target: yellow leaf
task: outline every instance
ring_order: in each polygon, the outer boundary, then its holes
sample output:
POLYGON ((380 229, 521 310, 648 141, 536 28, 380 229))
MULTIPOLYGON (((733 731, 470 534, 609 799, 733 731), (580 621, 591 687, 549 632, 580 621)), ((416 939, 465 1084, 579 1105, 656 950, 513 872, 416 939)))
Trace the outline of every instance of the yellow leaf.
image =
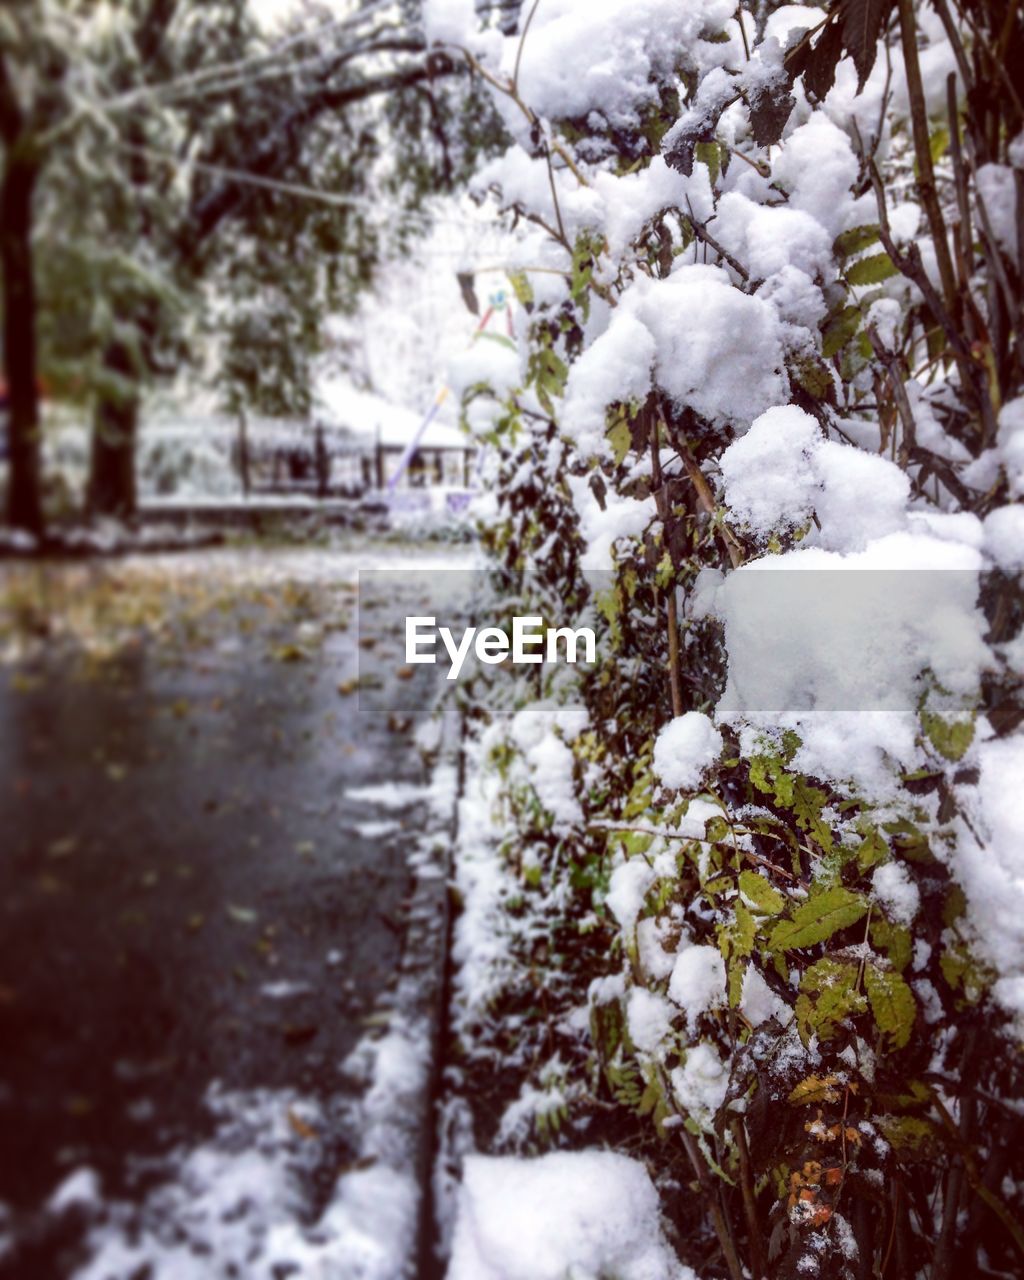
POLYGON ((839 1078, 833 1074, 824 1077, 810 1076, 801 1081, 789 1095, 788 1102, 795 1106, 839 1101, 839 1078))

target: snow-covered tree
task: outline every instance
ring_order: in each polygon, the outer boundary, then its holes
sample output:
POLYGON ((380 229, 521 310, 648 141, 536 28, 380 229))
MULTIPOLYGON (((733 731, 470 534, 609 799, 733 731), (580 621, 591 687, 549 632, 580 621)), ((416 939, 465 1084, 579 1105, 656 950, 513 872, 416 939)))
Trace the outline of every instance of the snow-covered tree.
POLYGON ((38 299, 45 359, 57 386, 92 402, 95 414, 89 503, 99 513, 126 514, 134 508, 134 442, 141 391, 148 379, 171 373, 212 327, 227 341, 229 394, 301 404, 308 395, 307 367, 325 311, 352 305, 384 245, 393 251, 407 233, 400 210, 419 199, 437 174, 450 181, 481 141, 453 111, 444 84, 453 64, 443 53, 427 59, 415 7, 368 5, 344 14, 313 8, 272 36, 254 22, 245 0, 43 5, 23 0, 0 28, 9 219, 4 237, 13 264, 5 272, 11 311, 6 324, 12 387, 10 516, 37 531, 40 525, 34 326, 38 299))

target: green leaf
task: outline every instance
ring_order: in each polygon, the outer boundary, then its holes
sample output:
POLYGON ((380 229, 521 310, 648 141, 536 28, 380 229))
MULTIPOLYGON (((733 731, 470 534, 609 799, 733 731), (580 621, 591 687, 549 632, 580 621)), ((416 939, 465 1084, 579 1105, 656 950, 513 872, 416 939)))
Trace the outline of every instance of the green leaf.
POLYGON ((605 1062, 609 1064, 624 1039, 626 1028, 622 1008, 616 999, 605 1003, 593 1003, 590 1012, 590 1029, 592 1042, 605 1062))
POLYGON ((871 965, 865 968, 864 981, 872 1013, 877 1026, 887 1036, 892 1049, 899 1049, 908 1044, 916 1016, 916 1005, 913 994, 904 979, 893 970, 884 970, 871 965))
POLYGON ((909 1152, 925 1154, 934 1150, 938 1145, 938 1135, 934 1127, 928 1120, 918 1117, 886 1114, 873 1117, 873 1121, 881 1130, 887 1141, 900 1152, 909 1152))
POLYGON ((713 188, 721 171, 721 153, 717 141, 710 142, 698 142, 695 147, 695 157, 697 161, 705 164, 709 172, 709 179, 713 188))
POLYGON ((534 300, 534 293, 526 272, 522 271, 507 272, 509 283, 518 302, 524 306, 530 305, 534 300))
POLYGON ((865 837, 857 850, 857 857, 859 869, 863 872, 884 861, 889 857, 889 851, 888 846, 884 838, 876 829, 872 829, 865 837))
POLYGON ((950 140, 949 130, 945 127, 941 127, 934 132, 930 137, 929 142, 929 148, 933 163, 938 161, 941 156, 945 153, 949 146, 950 140))
POLYGON ((753 950, 757 929, 756 921, 751 913, 741 901, 736 903, 734 920, 728 924, 719 927, 718 932, 719 949, 725 961, 749 956, 753 950))
POLYGON ((798 826, 809 834, 814 841, 825 851, 829 851, 833 844, 832 831, 822 818, 821 814, 828 797, 824 791, 811 785, 800 775, 795 775, 793 787, 793 809, 798 826))
POLYGON ((798 907, 791 918, 776 925, 769 940, 769 947, 772 951, 791 950, 811 946, 826 940, 839 930, 855 923, 867 913, 868 903, 864 897, 840 885, 813 897, 798 907))
POLYGON ((813 1032, 823 1040, 829 1040, 840 1025, 849 1017, 863 1012, 867 1006, 866 998, 858 991, 859 966, 849 962, 839 962, 827 957, 809 967, 802 977, 796 1011, 803 1039, 807 1042, 813 1032))
POLYGON ((752 904, 754 909, 764 914, 780 914, 785 908, 785 899, 782 893, 775 889, 766 878, 751 870, 743 870, 739 877, 739 888, 744 897, 752 904))
POLYGON ((960 886, 952 884, 948 890, 943 904, 942 917, 944 925, 951 928, 966 913, 967 905, 966 895, 960 886))
POLYGON ((650 848, 654 838, 652 834, 641 832, 623 833, 622 840, 623 847, 629 856, 645 854, 650 848))
POLYGON ((892 923, 885 919, 879 918, 873 921, 870 931, 871 941, 875 948, 884 952, 895 970, 903 971, 911 961, 913 950, 913 940, 910 930, 904 926, 892 923))
POLYGON ((848 306, 827 320, 822 332, 822 356, 828 359, 836 355, 850 340, 860 327, 862 316, 860 309, 854 306, 848 306))
POLYGON ((877 284, 898 274, 898 270, 887 253, 883 252, 860 259, 853 263, 846 271, 847 281, 852 285, 859 286, 877 284))
POLYGON ((488 332, 480 332, 475 335, 475 340, 484 340, 493 342, 511 349, 514 351, 517 350, 515 342, 507 335, 488 332))
POLYGON ((854 256, 878 241, 880 230, 878 224, 869 224, 850 228, 839 235, 833 243, 833 254, 840 259, 844 259, 854 256))
POLYGON ((780 806, 788 808, 792 806, 794 795, 794 777, 783 769, 780 758, 776 756, 756 756, 751 759, 749 776, 752 784, 758 791, 772 795, 780 806))
POLYGON ((619 418, 606 430, 606 437, 612 449, 615 465, 621 464, 628 453, 631 446, 631 434, 627 423, 623 418, 619 418))
POLYGON ((834 386, 832 372, 823 362, 813 355, 804 355, 795 359, 791 367, 791 372, 797 383, 814 398, 820 400, 828 400, 834 391, 834 386))
POLYGON ((973 720, 961 721, 947 721, 941 717, 925 711, 922 715, 922 724, 929 740, 938 752, 946 759, 952 761, 959 761, 967 751, 973 741, 975 728, 973 720))

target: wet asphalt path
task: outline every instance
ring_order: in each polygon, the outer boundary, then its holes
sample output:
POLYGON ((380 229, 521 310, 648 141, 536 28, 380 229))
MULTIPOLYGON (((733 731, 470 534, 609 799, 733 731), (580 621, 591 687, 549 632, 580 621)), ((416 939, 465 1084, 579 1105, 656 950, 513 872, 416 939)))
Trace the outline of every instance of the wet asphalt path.
MULTIPOLYGON (((182 608, 162 637, 134 639, 100 661, 64 644, 43 643, 34 655, 0 670, 0 1193, 17 1246, 0 1264, 4 1280, 33 1280, 72 1273, 77 1256, 74 1225, 41 1222, 38 1211, 69 1171, 85 1165, 98 1172, 106 1195, 132 1199, 146 1191, 145 1160, 202 1138, 213 1122, 203 1099, 214 1080, 231 1089, 288 1089, 337 1102, 340 1064, 362 1035, 376 999, 394 977, 401 950, 402 908, 411 884, 404 854, 425 802, 410 791, 403 806, 346 795, 355 787, 426 781, 407 723, 422 709, 422 694, 379 661, 380 696, 359 715, 351 690, 356 645, 353 597, 340 589, 331 599, 327 629, 322 626, 324 594, 255 592, 182 608)), ((323 1148, 316 1173, 324 1197, 353 1153, 355 1137, 340 1126, 323 1148)), ((363 651, 363 671, 373 668, 374 654, 363 651)))

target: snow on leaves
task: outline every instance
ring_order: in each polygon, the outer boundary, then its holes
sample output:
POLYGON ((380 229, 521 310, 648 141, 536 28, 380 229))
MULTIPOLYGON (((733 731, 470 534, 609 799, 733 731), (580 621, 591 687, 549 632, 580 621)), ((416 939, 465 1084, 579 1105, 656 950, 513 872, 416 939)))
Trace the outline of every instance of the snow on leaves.
MULTIPOLYGON (((487 171, 508 205, 539 227, 519 261, 537 263, 520 341, 528 374, 524 387, 495 391, 508 430, 493 437, 517 489, 498 493, 497 558, 513 576, 529 566, 554 595, 586 595, 591 566, 611 575, 592 595, 609 656, 589 677, 538 693, 585 702, 594 730, 570 746, 580 782, 580 821, 544 857, 570 865, 554 915, 526 916, 541 934, 556 916, 612 938, 588 999, 598 1104, 612 1101, 684 1143, 720 1246, 723 1274, 851 1276, 858 1249, 866 1269, 883 1270, 890 1241, 903 1239, 907 1260, 934 1256, 936 1238, 877 1193, 888 1184, 924 1202, 950 1193, 920 1158, 947 1143, 933 1093, 914 1082, 939 1059, 963 1081, 972 1067, 964 1011, 979 1012, 996 1090, 1010 1086, 1018 1067, 1000 1062, 998 999, 1024 1008, 1019 988, 992 983, 991 956, 1022 981, 1024 948, 1000 925, 998 947, 986 945, 977 921, 996 917, 1010 855, 985 858, 985 829, 1001 852, 1012 812, 983 768, 988 734, 1015 733, 984 720, 983 672, 1001 662, 977 606, 977 571, 990 565, 983 527, 1015 492, 1016 437, 978 396, 984 352, 950 329, 953 314, 974 314, 1001 273, 962 232, 937 237, 916 180, 923 167, 907 112, 925 112, 929 163, 943 167, 944 215, 954 220, 970 171, 952 172, 952 138, 969 124, 931 83, 914 98, 890 0, 842 0, 825 10, 719 13, 678 56, 676 83, 663 76, 611 130, 600 112, 569 122, 539 99, 534 124, 551 160, 528 175, 513 157, 487 171), (904 658, 900 712, 833 711, 834 674, 816 684, 804 608, 783 608, 782 575, 746 571, 750 568, 961 569, 969 578, 963 662, 920 651, 882 614, 860 647, 839 627, 845 671, 864 672, 872 645, 904 658), (736 673, 742 651, 752 680, 766 675, 769 634, 784 630, 785 708, 813 686, 806 712, 760 713, 736 673), (730 592, 753 577, 777 585, 762 626, 740 633, 729 610, 730 592), (944 302, 931 264, 946 238, 964 252, 961 294, 944 302), (573 530, 579 574, 548 568, 546 555, 573 530), (525 473, 548 503, 549 526, 517 498, 525 473), (846 1203, 882 1206, 878 1222, 841 1219, 846 1203), (706 730, 669 751, 672 725, 706 730), (716 1227, 714 1205, 730 1209, 731 1228, 716 1227), (731 1268, 730 1251, 741 1236, 744 1259, 731 1268)), ((944 67, 957 61, 943 24, 922 4, 915 46, 944 67)), ((508 788, 518 841, 529 846, 552 827, 508 788)), ((1009 344, 988 373, 1012 407, 1022 375, 1009 344)), ((545 70, 548 53, 531 28, 522 50, 545 70)), ((993 778, 1004 778, 1011 752, 992 751, 993 778)))

